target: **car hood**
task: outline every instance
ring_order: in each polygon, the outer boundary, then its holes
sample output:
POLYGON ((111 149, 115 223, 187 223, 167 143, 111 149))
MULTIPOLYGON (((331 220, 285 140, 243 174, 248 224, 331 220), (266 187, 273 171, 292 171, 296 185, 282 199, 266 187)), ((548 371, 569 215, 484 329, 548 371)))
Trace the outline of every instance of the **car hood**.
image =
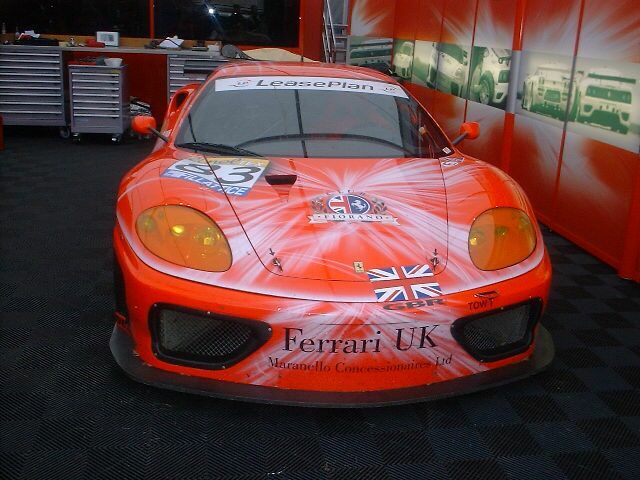
MULTIPOLYGON (((247 237, 265 268, 277 275, 310 279, 350 281, 375 281, 379 279, 423 278, 439 274, 447 264, 447 214, 445 186, 439 160, 422 158, 408 159, 295 159, 273 158, 263 160, 245 158, 245 168, 236 172, 237 182, 242 179, 237 173, 248 171, 247 166, 254 162, 254 170, 261 169, 254 184, 246 188, 227 187, 227 197, 247 237)), ((209 157, 209 162, 214 166, 217 158, 209 157)), ((233 174, 225 179, 232 180, 233 174)))

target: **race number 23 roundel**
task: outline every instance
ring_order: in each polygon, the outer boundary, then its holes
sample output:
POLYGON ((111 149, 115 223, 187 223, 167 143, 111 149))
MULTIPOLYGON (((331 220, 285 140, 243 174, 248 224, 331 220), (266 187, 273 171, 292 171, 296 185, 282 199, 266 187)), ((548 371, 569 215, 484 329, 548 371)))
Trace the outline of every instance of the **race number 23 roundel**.
POLYGON ((190 158, 178 161, 163 172, 162 177, 175 178, 197 183, 212 190, 236 196, 244 196, 249 193, 270 162, 264 159, 224 157, 211 157, 207 162, 198 158, 190 158))

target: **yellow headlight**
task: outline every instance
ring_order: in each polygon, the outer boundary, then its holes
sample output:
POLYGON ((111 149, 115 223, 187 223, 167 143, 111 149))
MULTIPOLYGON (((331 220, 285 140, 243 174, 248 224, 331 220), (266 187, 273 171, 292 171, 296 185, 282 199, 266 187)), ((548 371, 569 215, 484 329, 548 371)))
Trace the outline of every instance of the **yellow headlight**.
POLYGON ((227 240, 223 233, 216 223, 204 214, 189 207, 174 205, 152 207, 146 210, 138 216, 136 223, 136 230, 139 237, 146 248, 154 254, 168 262, 194 269, 213 272, 227 271, 232 265, 232 254, 227 240))
POLYGON ((531 221, 525 212, 515 208, 505 207, 499 207, 487 211, 478 216, 470 229, 468 242, 470 257, 476 267, 482 270, 496 270, 514 265, 528 258, 534 250, 536 245, 536 233, 531 221))

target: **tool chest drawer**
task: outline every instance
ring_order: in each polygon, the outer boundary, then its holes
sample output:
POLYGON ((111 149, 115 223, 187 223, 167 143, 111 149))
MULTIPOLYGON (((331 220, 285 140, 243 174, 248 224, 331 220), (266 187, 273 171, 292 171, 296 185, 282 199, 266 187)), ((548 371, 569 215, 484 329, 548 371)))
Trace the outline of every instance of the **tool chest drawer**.
POLYGON ((108 133, 112 134, 114 141, 120 141, 124 132, 128 129, 130 120, 130 108, 126 66, 115 67, 90 65, 77 65, 73 64, 68 66, 71 106, 71 129, 75 139, 79 139, 79 133, 108 133))
POLYGON ((167 54, 167 84, 168 88, 167 95, 167 101, 179 89, 186 85, 194 83, 203 83, 211 72, 218 66, 228 62, 225 58, 206 52, 199 53, 194 52, 167 54))
POLYGON ((4 123, 8 125, 42 125, 67 126, 67 108, 65 94, 62 53, 59 47, 42 47, 1 45, 0 50, 0 113, 3 117, 4 123))

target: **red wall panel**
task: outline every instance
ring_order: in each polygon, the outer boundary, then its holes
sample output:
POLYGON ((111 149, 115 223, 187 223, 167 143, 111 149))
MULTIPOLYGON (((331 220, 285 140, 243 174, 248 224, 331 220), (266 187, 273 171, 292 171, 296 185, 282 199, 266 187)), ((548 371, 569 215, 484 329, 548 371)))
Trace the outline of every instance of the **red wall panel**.
MULTIPOLYGON (((394 18, 396 10, 396 0, 352 0, 350 3, 350 31, 351 35, 362 36, 381 37, 385 37, 389 38, 394 36, 394 18)), ((401 4, 405 0, 398 0, 401 4)))
POLYGON ((445 2, 443 31, 442 33, 441 42, 454 44, 471 45, 473 35, 477 2, 479 0, 449 0, 445 2))
POLYGON ((480 130, 481 134, 478 138, 471 141, 465 141, 461 144, 461 148, 466 154, 471 155, 499 167, 501 163, 501 155, 503 142, 505 113, 501 110, 493 107, 474 102, 468 102, 466 116, 466 121, 474 121, 480 123, 480 130))
POLYGON ((479 0, 478 7, 474 44, 482 46, 488 46, 511 49, 512 47, 514 26, 516 14, 517 1, 511 0, 479 0))
MULTIPOLYGON (((572 123, 568 128, 556 195, 554 221, 600 257, 615 266, 620 266, 625 250, 634 246, 626 244, 627 222, 632 201, 640 201, 633 198, 635 180, 640 173, 640 164, 638 153, 640 146, 640 136, 632 130, 624 135, 610 131, 598 125, 585 126, 572 123)), ((605 68, 629 72, 628 75, 640 76, 638 33, 640 26, 640 13, 635 2, 600 2, 585 0, 581 22, 581 29, 577 51, 576 71, 587 73, 594 68, 605 68)))
POLYGON ((635 179, 638 174, 638 155, 573 133, 568 131, 563 156, 560 181, 552 220, 573 238, 579 239, 601 258, 614 265, 619 264, 624 247, 626 224, 635 179))
POLYGON ((420 102, 422 106, 426 109, 434 116, 433 110, 434 98, 436 93, 433 89, 412 83, 408 83, 404 85, 408 91, 420 102))
POLYGON ((449 137, 454 138, 458 135, 460 126, 464 122, 464 117, 466 100, 449 94, 434 90, 434 95, 431 107, 430 112, 438 122, 442 128, 449 137))
POLYGON ((579 55, 627 62, 640 63, 640 41, 638 37, 640 29, 640 11, 637 0, 620 0, 605 2, 598 0, 585 0, 582 26, 581 30, 579 55))
MULTIPOLYGON (((547 223, 552 222, 554 217, 554 201, 565 136, 563 121, 546 116, 533 114, 520 108, 521 102, 517 102, 512 144, 508 173, 514 177, 527 193, 541 219, 547 223)), ((521 92, 526 78, 537 75, 538 67, 548 64, 564 64, 569 70, 577 39, 580 7, 580 0, 568 0, 560 3, 555 0, 527 0, 523 22, 522 54, 518 79, 512 78, 521 92)))
MULTIPOLYGON (((317 2, 312 0, 306 0, 301 3, 301 12, 302 18, 300 26, 300 44, 299 52, 309 58, 316 60, 324 60, 324 55, 322 43, 323 19, 323 12, 321 2, 317 2)), ((294 51, 299 49, 289 49, 294 51)))
POLYGON ((418 4, 418 10, 417 12, 418 22, 415 35, 416 40, 432 41, 439 42, 441 41, 443 25, 445 5, 445 0, 420 0, 418 4))
POLYGON ((573 55, 577 35, 581 0, 526 0, 526 5, 524 13, 523 50, 532 50, 553 53, 561 55, 573 55))
POLYGON ((562 139, 562 130, 548 124, 526 116, 516 115, 511 156, 511 166, 509 174, 522 186, 543 220, 547 221, 553 216, 552 204, 558 161, 562 139))
MULTIPOLYGON (((411 79, 419 84, 406 83, 407 87, 429 110, 450 136, 455 136, 461 121, 478 121, 481 126, 481 138, 461 144, 463 151, 507 170, 526 190, 541 219, 570 239, 619 269, 622 275, 640 280, 640 110, 634 100, 630 132, 611 132, 608 125, 595 122, 578 123, 575 106, 581 106, 580 87, 594 68, 614 68, 623 77, 640 79, 640 11, 635 0, 604 2, 597 0, 424 0, 398 0, 381 8, 395 17, 393 37, 397 39, 456 44, 466 48, 472 46, 516 50, 512 58, 509 97, 506 110, 491 107, 429 88, 420 76, 411 79), (541 110, 522 109, 525 80, 547 75, 544 70, 555 64, 570 86, 564 92, 570 92, 561 107, 566 116, 541 110)), ((422 71, 431 46, 422 44, 422 71)), ((636 85, 633 96, 640 99, 640 85, 636 85)), ((469 70, 475 68, 471 49, 469 70)), ((474 84, 473 73, 469 71, 470 83, 474 84)))
POLYGON ((420 0, 398 0, 395 13, 394 30, 393 37, 400 39, 405 39, 414 40, 418 25, 418 18, 420 14, 420 0))

